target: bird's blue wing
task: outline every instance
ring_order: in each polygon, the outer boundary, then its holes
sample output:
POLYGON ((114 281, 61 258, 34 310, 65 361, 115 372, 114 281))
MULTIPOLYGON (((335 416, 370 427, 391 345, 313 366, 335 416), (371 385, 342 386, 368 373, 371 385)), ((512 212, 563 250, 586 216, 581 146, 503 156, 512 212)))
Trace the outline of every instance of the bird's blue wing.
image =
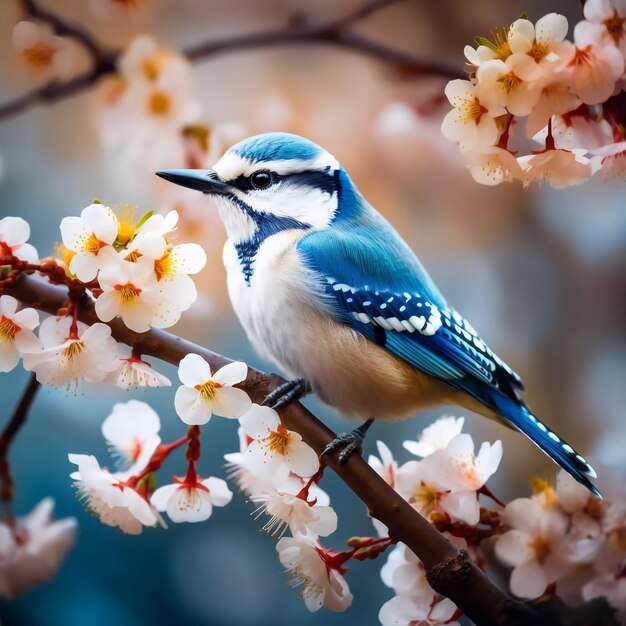
POLYGON ((381 218, 372 218, 351 229, 336 229, 313 232, 298 243, 298 252, 317 282, 316 287, 331 315, 416 368, 466 393, 501 415, 513 427, 525 434, 543 451, 593 493, 600 495, 588 477, 596 477, 593 469, 576 451, 547 427, 530 412, 518 394, 523 387, 520 377, 494 354, 465 320, 446 303, 417 259, 392 228, 381 218))
POLYGON ((497 389, 522 388, 520 378, 498 358, 478 336, 470 324, 448 305, 414 255, 394 231, 387 233, 379 229, 391 228, 384 221, 374 224, 378 229, 361 227, 345 231, 335 229, 313 233, 299 242, 298 247, 307 265, 317 277, 327 305, 334 316, 407 362, 435 377, 450 383, 468 378, 497 389))

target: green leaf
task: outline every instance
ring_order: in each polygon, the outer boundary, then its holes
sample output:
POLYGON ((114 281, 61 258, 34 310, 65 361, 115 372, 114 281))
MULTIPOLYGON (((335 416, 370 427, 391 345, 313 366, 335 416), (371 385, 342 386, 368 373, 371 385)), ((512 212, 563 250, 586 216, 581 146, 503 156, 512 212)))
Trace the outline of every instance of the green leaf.
POLYGON ((495 44, 491 41, 485 37, 480 36, 476 36, 474 40, 477 45, 481 46, 485 46, 491 49, 492 50, 497 51, 497 48, 495 44))
POLYGON ((92 200, 92 204, 101 204, 99 205, 105 204, 97 198, 92 200))
POLYGON ((528 14, 524 11, 520 14, 520 19, 530 20, 529 19, 528 14))
POLYGON ((138 221, 135 226, 135 230, 139 229, 154 213, 155 212, 151 210, 151 211, 146 212, 138 221))

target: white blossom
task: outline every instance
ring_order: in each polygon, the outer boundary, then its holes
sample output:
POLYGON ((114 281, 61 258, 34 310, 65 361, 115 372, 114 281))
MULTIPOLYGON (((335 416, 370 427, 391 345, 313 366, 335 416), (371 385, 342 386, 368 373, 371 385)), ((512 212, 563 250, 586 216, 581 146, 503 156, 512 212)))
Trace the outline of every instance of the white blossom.
POLYGON ((493 95, 468 81, 457 79, 449 82, 446 87, 445 93, 450 103, 454 108, 445 117, 442 123, 441 130, 445 137, 460 144, 462 148, 467 149, 479 148, 495 144, 498 138, 499 132, 494 118, 506 112, 500 100, 493 95))
POLYGON ((81 381, 96 383, 104 380, 109 373, 118 367, 118 360, 116 356, 116 343, 111 334, 111 330, 106 324, 96 323, 88 327, 80 322, 77 323, 77 332, 74 336, 71 332, 71 316, 65 316, 61 318, 49 317, 42 322, 39 331, 39 338, 42 345, 41 351, 23 354, 23 362, 25 369, 33 371, 40 383, 58 387, 71 387, 81 381))
POLYGON ((398 469, 397 491, 424 516, 429 517, 436 511, 444 511, 454 518, 470 524, 475 524, 479 521, 480 511, 477 496, 477 492, 497 469, 502 456, 502 445, 498 440, 493 444, 483 443, 477 455, 474 454, 474 443, 468 434, 459 434, 452 438, 445 449, 432 453, 421 461, 409 461, 398 469))
POLYGON ((624 55, 612 44, 605 44, 600 37, 602 27, 583 20, 577 24, 574 30, 574 44, 570 44, 570 51, 562 71, 566 74, 572 91, 586 104, 595 104, 604 102, 613 93, 615 85, 624 72, 624 55))
POLYGON ((0 295, 0 372, 7 372, 15 368, 19 361, 20 355, 35 352, 40 349, 40 343, 33 331, 39 324, 39 314, 34 308, 27 308, 17 311, 18 301, 10 295, 0 295))
POLYGON ((0 219, 0 259, 9 256, 14 256, 24 261, 31 263, 37 263, 39 257, 37 251, 32 244, 27 243, 30 236, 30 226, 25 220, 19 217, 8 216, 0 219))
POLYGON ((139 259, 135 262, 124 261, 118 258, 102 268, 98 277, 100 286, 103 291, 96 300, 95 309, 98 317, 106 323, 119 316, 127 327, 136 332, 144 332, 149 330, 151 326, 162 327, 160 315, 160 311, 163 304, 163 298, 157 287, 157 282, 153 270, 153 263, 148 259, 139 259))
POLYGON ((460 626, 459 622, 452 619, 457 611, 456 605, 451 600, 444 598, 432 605, 424 602, 420 596, 405 595, 396 596, 384 604, 379 613, 379 620, 383 626, 413 626, 417 623, 421 626, 437 626, 441 625, 460 626))
POLYGON ((0 596, 10 600, 22 594, 37 584, 45 582, 54 577, 76 540, 76 521, 73 517, 53 521, 52 512, 55 502, 50 498, 45 498, 26 516, 17 518, 11 526, 0 522, 0 596))
POLYGON ((496 146, 492 146, 476 151, 461 151, 468 165, 468 169, 473 179, 480 184, 492 186, 515 180, 522 180, 524 177, 524 173, 515 156, 505 149, 496 146))
POLYGON ((102 425, 102 433, 113 452, 121 459, 128 474, 131 475, 144 469, 161 442, 158 434, 160 430, 160 420, 158 414, 145 402, 131 400, 124 403, 116 403, 102 425))
POLYGON ((78 470, 70 475, 86 508, 91 512, 104 524, 109 526, 118 527, 126 534, 141 534, 144 527, 152 527, 163 522, 156 510, 144 497, 133 488, 125 484, 128 475, 111 473, 101 468, 96 458, 92 455, 76 454, 68 454, 69 461, 78 466, 78 470))
POLYGON ((52 27, 47 24, 24 20, 17 23, 13 28, 11 36, 12 45, 15 50, 25 61, 29 66, 35 70, 57 78, 66 79, 72 74, 74 67, 74 55, 71 47, 66 39, 56 36, 52 27))
POLYGON ((128 346, 118 343, 117 350, 117 354, 119 361, 118 368, 109 375, 106 380, 121 388, 126 389, 145 387, 158 387, 171 386, 171 381, 164 375, 158 372, 152 365, 137 354, 128 346))
POLYGON ((262 515, 267 515, 271 518, 261 528, 272 535, 282 537, 288 527, 294 536, 298 533, 310 536, 327 536, 333 533, 337 527, 337 516, 334 510, 329 506, 317 505, 312 494, 293 494, 276 490, 250 498, 253 502, 260 505, 254 514, 257 518, 262 515))
POLYGON ((623 0, 586 0, 583 10, 585 18, 590 22, 599 25, 601 29, 598 35, 602 43, 615 45, 620 49, 623 55, 626 55, 626 5, 623 0))
POLYGON ((408 440, 403 442, 403 447, 414 455, 422 458, 441 450, 445 450, 452 439, 462 431, 464 423, 464 417, 456 418, 452 416, 443 416, 422 430, 418 441, 408 440))
POLYGON ((112 209, 102 204, 95 203, 83 209, 80 217, 72 216, 63 218, 60 227, 64 246, 74 253, 69 264, 69 271, 75 275, 80 281, 88 282, 96 278, 98 271, 104 267, 117 256, 112 245, 117 238, 119 222, 112 209))
POLYGON ((290 471, 301 477, 311 476, 319 470, 319 460, 314 450, 303 441, 301 435, 284 427, 277 412, 269 407, 253 404, 247 412, 239 419, 244 432, 252 438, 252 442, 248 445, 245 454, 250 458, 249 465, 251 469, 261 475, 277 477, 287 476, 290 471))
POLYGON ((540 86, 539 79, 542 73, 541 69, 533 59, 525 54, 513 54, 504 61, 498 59, 485 62, 477 70, 477 80, 481 88, 487 92, 494 107, 506 107, 510 113, 520 116, 528 115, 532 110, 540 96, 540 86))
POLYGON ((581 184, 590 177, 592 171, 589 159, 585 156, 585 150, 548 149, 535 154, 522 156, 517 159, 524 172, 523 178, 526 188, 532 181, 547 181, 555 188, 560 189, 568 186, 581 184))
POLYGON ((343 569, 334 564, 330 553, 319 546, 315 540, 307 536, 299 535, 295 537, 284 537, 279 540, 276 547, 281 564, 288 569, 293 577, 292 582, 293 587, 302 587, 300 594, 308 610, 314 612, 323 607, 336 612, 344 611, 351 605, 353 597, 343 576, 343 569))
POLYGON ((194 476, 193 480, 175 478, 176 483, 166 485, 157 489, 151 497, 151 503, 159 511, 166 511, 170 519, 175 523, 188 522, 199 522, 207 520, 211 515, 214 506, 222 507, 227 505, 232 500, 232 493, 224 480, 214 477, 203 479, 194 476))
POLYGON ((534 25, 528 19, 518 19, 511 26, 508 39, 512 54, 526 54, 537 63, 553 61, 555 57, 562 54, 564 47, 563 42, 568 32, 568 23, 565 16, 555 13, 551 13, 544 16, 534 25))
POLYGON ((501 561, 513 568, 510 581, 511 591, 518 596, 526 598, 536 598, 544 593, 548 585, 557 581, 567 572, 571 565, 568 560, 569 552, 566 536, 568 522, 566 516, 558 507, 546 506, 537 498, 519 498, 507 504, 502 514, 503 523, 512 528, 497 538, 495 546, 496 554, 501 561))
POLYGON ((189 354, 180 361, 178 374, 180 380, 183 384, 178 388, 175 398, 175 406, 178 416, 186 423, 192 425, 199 425, 206 424, 210 419, 213 413, 226 418, 239 418, 252 406, 247 392, 232 386, 245 381, 247 374, 247 365, 242 362, 229 363, 212 374, 209 364, 197 354, 189 354))

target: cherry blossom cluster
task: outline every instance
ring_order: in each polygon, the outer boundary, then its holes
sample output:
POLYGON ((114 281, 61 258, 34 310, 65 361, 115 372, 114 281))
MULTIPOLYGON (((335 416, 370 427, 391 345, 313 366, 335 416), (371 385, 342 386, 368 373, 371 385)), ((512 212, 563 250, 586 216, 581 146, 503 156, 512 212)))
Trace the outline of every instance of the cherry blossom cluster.
MULTIPOLYGON (((447 416, 439 419, 423 430, 418 439, 405 441, 403 447, 420 460, 411 460, 399 465, 389 448, 381 441, 377 442, 378 456, 371 455, 367 461, 377 473, 422 515, 443 532, 454 545, 467 550, 478 562, 482 558, 478 549, 481 542, 495 533, 500 525, 497 515, 480 506, 479 494, 492 495, 484 483, 496 472, 502 457, 502 446, 500 441, 482 444, 477 454, 471 436, 462 432, 465 419, 447 416)), ((417 557, 402 544, 398 544, 390 554, 381 571, 382 582, 394 591, 395 596, 381 607, 379 618, 383 626, 408 626, 415 623, 432 625, 441 624, 456 624, 461 614, 453 603, 437 594, 426 581, 424 567, 417 557)), ((387 536, 388 530, 374 518, 373 522, 379 536, 387 536)))
POLYGON ((534 23, 524 16, 495 34, 493 40, 476 37, 477 47, 466 46, 465 53, 471 72, 470 80, 452 80, 444 92, 453 108, 446 116, 441 127, 445 137, 458 143, 473 178, 479 183, 491 185, 518 180, 527 186, 534 181, 545 181, 557 188, 580 184, 601 169, 605 175, 623 177, 626 173, 625 95, 626 5, 620 0, 585 0, 584 17, 574 28, 572 41, 567 40, 568 22, 562 14, 550 13, 534 23), (515 132, 522 121, 525 126, 525 136, 518 137, 514 147, 515 132), (530 139, 544 146, 538 150, 529 151, 530 139))
POLYGON ((167 526, 160 513, 165 511, 172 522, 196 522, 208 520, 214 507, 224 506, 230 502, 232 494, 224 480, 214 477, 201 478, 196 472, 196 463, 199 457, 199 428, 193 427, 187 436, 169 444, 162 444, 159 434, 160 418, 148 404, 133 399, 128 402, 116 404, 102 425, 102 433, 118 462, 117 471, 111 471, 102 467, 93 455, 69 454, 69 460, 78 467, 71 475, 80 498, 84 501, 85 507, 106 525, 118 527, 127 534, 140 534, 144 527, 167 526), (175 449, 187 444, 188 469, 184 477, 174 477, 174 482, 156 488, 156 474, 164 461, 175 449))
POLYGON ((134 350, 115 341, 107 324, 98 322, 88 326, 77 320, 82 298, 93 296, 97 317, 105 323, 119 317, 130 330, 143 333, 153 327, 165 328, 173 325, 197 298, 196 286, 190 276, 200 271, 206 263, 206 256, 200 245, 189 243, 175 244, 171 241, 178 219, 176 211, 163 215, 148 213, 136 219, 133 208, 124 207, 118 216, 112 209, 98 202, 84 208, 79 217, 65 217, 61 223, 62 244, 59 248, 59 260, 51 257, 39 262, 37 250, 27 242, 30 234, 29 224, 17 216, 0 219, 0 260, 11 281, 22 271, 38 271, 54 283, 66 284, 70 290, 69 306, 40 322, 38 311, 31 308, 17 310, 17 301, 9 295, 0 296, 0 370, 6 372, 14 368, 22 356, 24 368, 36 373, 38 381, 47 385, 71 387, 82 381, 94 383, 109 382, 124 388, 144 386, 170 386, 170 381, 158 372, 134 350), (33 331, 39 325, 38 337, 33 331))
POLYGON ((617 611, 620 622, 626 622, 626 482, 620 473, 611 468, 601 466, 599 485, 604 499, 597 499, 563 470, 558 473, 555 486, 551 486, 544 481, 536 481, 534 495, 528 498, 519 498, 507 504, 500 516, 506 531, 497 538, 494 552, 500 561, 511 568, 510 587, 513 593, 524 598, 535 598, 545 595, 556 594, 569 604, 575 605, 603 596, 617 611))

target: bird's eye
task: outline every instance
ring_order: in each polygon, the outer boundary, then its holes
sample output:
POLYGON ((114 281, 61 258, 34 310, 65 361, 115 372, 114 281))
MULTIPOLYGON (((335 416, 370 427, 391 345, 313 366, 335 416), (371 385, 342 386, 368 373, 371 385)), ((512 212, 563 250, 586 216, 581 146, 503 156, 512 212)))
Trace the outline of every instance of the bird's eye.
POLYGON ((269 187, 273 181, 271 172, 265 170, 261 170, 254 173, 250 176, 250 181, 252 185, 255 189, 265 189, 269 187))

